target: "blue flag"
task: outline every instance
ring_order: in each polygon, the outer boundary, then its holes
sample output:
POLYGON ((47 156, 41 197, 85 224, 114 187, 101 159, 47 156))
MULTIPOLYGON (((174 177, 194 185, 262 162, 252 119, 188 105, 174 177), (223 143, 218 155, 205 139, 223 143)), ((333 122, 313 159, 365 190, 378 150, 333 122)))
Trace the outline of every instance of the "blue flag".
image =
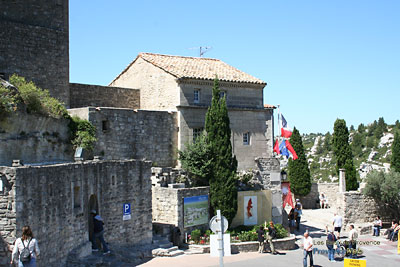
POLYGON ((287 122, 283 115, 284 114, 281 114, 282 124, 282 128, 286 128, 287 126, 287 122))
POLYGON ((281 144, 279 146, 280 153, 288 158, 289 157, 289 153, 285 143, 285 140, 282 140, 281 144))

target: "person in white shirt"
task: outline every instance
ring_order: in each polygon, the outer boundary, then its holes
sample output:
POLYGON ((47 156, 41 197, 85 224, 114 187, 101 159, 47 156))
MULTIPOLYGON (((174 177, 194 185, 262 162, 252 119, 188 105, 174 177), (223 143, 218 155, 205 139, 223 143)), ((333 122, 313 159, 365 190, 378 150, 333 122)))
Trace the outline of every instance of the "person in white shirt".
POLYGON ((350 242, 349 240, 350 257, 352 258, 356 258, 357 256, 356 246, 358 237, 358 234, 354 227, 355 226, 351 224, 349 227, 350 231, 349 234, 350 242))
POLYGON ((307 256, 309 256, 310 260, 310 266, 313 266, 313 250, 313 241, 308 232, 305 232, 304 234, 303 245, 304 249, 303 254, 304 255, 303 262, 303 266, 306 267, 307 267, 307 256))
POLYGON ((40 252, 37 241, 34 237, 33 239, 33 234, 31 228, 28 226, 24 226, 22 229, 22 237, 16 240, 12 254, 11 265, 12 265, 17 257, 18 257, 18 266, 21 267, 36 267, 36 259, 38 255, 39 257, 40 252), (30 253, 30 260, 27 262, 22 262, 21 255, 21 254, 24 249, 24 248, 28 248, 30 253))
POLYGON ((321 195, 319 197, 320 205, 322 209, 326 208, 326 201, 327 199, 325 195, 323 194, 325 193, 321 193, 321 195))
POLYGON ((342 225, 342 216, 341 216, 336 213, 334 213, 333 224, 334 227, 334 231, 338 232, 338 239, 340 238, 340 234, 342 225))
POLYGON ((380 230, 382 227, 382 222, 380 218, 380 216, 377 216, 373 224, 374 224, 373 227, 373 236, 379 236, 380 234, 380 230))

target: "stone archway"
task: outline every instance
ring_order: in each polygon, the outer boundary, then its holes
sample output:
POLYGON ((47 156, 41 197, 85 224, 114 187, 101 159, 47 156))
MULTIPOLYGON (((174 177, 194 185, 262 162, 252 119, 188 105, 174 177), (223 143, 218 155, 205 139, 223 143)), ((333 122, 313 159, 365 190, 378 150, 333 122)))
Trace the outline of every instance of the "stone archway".
POLYGON ((91 210, 96 210, 98 214, 99 211, 98 206, 97 196, 94 194, 93 194, 89 197, 88 210, 88 229, 89 241, 93 242, 92 241, 93 229, 93 218, 91 214, 91 210))

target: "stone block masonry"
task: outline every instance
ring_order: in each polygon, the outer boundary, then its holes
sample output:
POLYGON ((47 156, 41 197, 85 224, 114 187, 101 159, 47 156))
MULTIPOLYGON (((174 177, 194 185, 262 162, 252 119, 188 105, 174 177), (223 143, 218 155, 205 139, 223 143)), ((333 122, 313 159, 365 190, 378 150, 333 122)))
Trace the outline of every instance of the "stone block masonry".
POLYGON ((176 166, 177 154, 177 125, 176 112, 135 110, 129 109, 107 108, 96 108, 90 107, 88 108, 70 109, 69 113, 90 121, 97 129, 96 136, 98 140, 94 149, 94 155, 102 156, 105 159, 121 159, 125 158, 142 159, 144 158, 153 162, 153 166, 162 166, 160 167, 176 166))
POLYGON ((31 226, 40 246, 41 256, 38 262, 40 266, 64 266, 68 255, 76 248, 89 246, 90 209, 96 208, 105 221, 105 238, 112 250, 114 244, 118 245, 145 246, 151 244, 152 236, 151 171, 151 162, 134 160, 122 160, 118 161, 89 161, 85 162, 42 166, 0 167, 1 186, 0 191, 0 223, 1 227, 0 246, 0 265, 4 266, 10 262, 10 251, 16 238, 20 236, 22 227, 27 224, 31 226), (131 220, 123 220, 123 203, 131 203, 131 220))
POLYGON ((41 0, 30 1, 18 0, 11 1, 1 1, 0 22, 0 75, 7 79, 11 75, 15 73, 35 82, 39 87, 49 90, 51 95, 64 102, 66 106, 69 106, 69 40, 68 7, 68 0, 57 0, 53 1, 41 0))
POLYGON ((97 85, 91 85, 74 83, 70 83, 69 87, 70 89, 70 108, 78 108, 91 106, 94 107, 112 107, 121 108, 140 109, 140 91, 137 89, 114 87, 103 86, 97 85))

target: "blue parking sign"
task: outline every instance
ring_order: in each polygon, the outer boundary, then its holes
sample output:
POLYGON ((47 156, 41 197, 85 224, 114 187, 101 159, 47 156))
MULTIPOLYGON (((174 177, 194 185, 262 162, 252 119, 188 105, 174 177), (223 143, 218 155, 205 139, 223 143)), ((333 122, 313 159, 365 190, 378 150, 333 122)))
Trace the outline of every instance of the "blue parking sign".
POLYGON ((131 218, 131 204, 129 203, 124 203, 123 206, 123 220, 130 220, 131 218))

